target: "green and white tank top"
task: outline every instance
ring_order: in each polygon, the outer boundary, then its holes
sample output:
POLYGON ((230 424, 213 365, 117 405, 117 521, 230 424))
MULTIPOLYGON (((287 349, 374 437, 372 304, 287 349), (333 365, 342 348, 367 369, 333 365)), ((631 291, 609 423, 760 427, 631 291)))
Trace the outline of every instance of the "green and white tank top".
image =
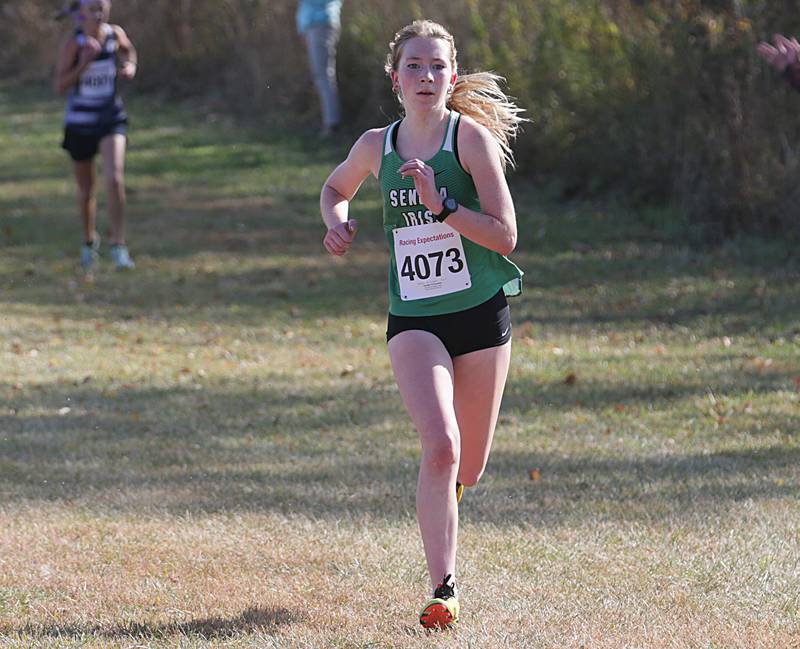
MULTIPOLYGON (((493 297, 502 286, 507 297, 521 293, 522 271, 506 257, 464 237, 445 223, 439 223, 418 197, 412 178, 402 178, 397 170, 406 162, 399 157, 396 148, 399 120, 386 129, 379 180, 383 196, 383 225, 391 254, 389 273, 389 312, 398 316, 420 316, 453 313, 474 307, 493 297)), ((480 212, 481 208, 472 178, 462 167, 457 158, 457 131, 460 115, 452 110, 443 141, 437 153, 425 163, 434 169, 437 187, 442 197, 451 196, 468 209, 480 212)))

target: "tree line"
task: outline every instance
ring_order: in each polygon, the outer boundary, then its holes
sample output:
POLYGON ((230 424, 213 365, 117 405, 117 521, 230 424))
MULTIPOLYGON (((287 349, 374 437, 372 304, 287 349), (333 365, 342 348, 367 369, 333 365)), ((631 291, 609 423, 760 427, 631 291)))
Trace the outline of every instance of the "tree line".
MULTIPOLYGON (((344 0, 338 70, 344 113, 353 129, 385 124, 399 112, 382 68, 394 30, 420 16, 443 22, 455 35, 462 70, 494 70, 503 75, 529 120, 516 146, 519 173, 548 184, 564 197, 617 194, 633 204, 671 205, 693 235, 706 242, 749 232, 775 235, 800 234, 800 118, 800 98, 755 54, 755 44, 777 32, 800 35, 800 13, 792 0, 458 0, 424 2, 420 0, 344 0)), ((317 109, 302 43, 294 28, 295 0, 115 0, 111 20, 122 25, 139 48, 141 64, 134 91, 169 97, 210 96, 243 114, 303 123, 317 109)), ((7 0, 2 6, 0 72, 6 78, 46 81, 50 74, 60 38, 71 26, 52 20, 59 3, 45 0, 7 0)))

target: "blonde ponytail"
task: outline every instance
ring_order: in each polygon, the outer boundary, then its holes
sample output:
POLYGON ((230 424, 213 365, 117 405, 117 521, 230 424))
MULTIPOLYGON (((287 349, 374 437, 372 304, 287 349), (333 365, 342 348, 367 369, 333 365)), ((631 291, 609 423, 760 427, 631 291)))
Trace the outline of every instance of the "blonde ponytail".
POLYGON ((447 102, 447 107, 471 118, 488 129, 498 145, 504 170, 507 165, 514 167, 514 162, 511 144, 518 132, 520 123, 526 120, 519 115, 525 110, 514 104, 511 98, 503 92, 500 83, 504 78, 491 72, 478 72, 458 77, 452 93, 447 102))
MULTIPOLYGON (((526 120, 519 115, 525 110, 517 106, 501 87, 500 83, 504 78, 491 72, 477 72, 458 77, 452 93, 447 102, 447 107, 471 118, 489 130, 497 143, 504 170, 507 165, 514 166, 511 143, 518 133, 520 123, 526 120)), ((400 60, 404 44, 409 40, 416 37, 441 39, 449 44, 451 52, 451 68, 457 72, 457 53, 453 36, 446 28, 439 24, 428 20, 417 20, 398 31, 390 45, 385 67, 387 75, 396 70, 400 60)))

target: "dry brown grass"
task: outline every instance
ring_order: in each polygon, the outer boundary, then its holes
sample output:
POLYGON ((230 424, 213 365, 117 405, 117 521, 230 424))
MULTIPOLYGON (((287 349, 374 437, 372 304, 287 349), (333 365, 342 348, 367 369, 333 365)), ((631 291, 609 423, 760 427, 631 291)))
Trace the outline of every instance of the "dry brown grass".
POLYGON ((57 641, 64 646, 172 646, 389 647, 445 646, 506 647, 796 647, 796 630, 786 619, 797 599, 791 590, 796 581, 798 545, 793 523, 775 529, 772 508, 745 504, 728 512, 723 520, 689 520, 680 525, 605 524, 594 522, 557 529, 486 525, 468 520, 462 531, 461 563, 464 616, 458 630, 441 638, 419 632, 410 613, 418 606, 424 580, 413 520, 387 522, 365 516, 313 521, 302 514, 108 515, 56 506, 7 508, 2 514, 4 621, 0 633, 18 646, 57 641))

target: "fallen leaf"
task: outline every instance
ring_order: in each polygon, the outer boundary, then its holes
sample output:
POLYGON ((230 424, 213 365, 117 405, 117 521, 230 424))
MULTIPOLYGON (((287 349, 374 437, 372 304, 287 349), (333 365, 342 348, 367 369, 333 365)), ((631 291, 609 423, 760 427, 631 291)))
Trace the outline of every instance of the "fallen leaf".
POLYGON ((761 373, 773 365, 774 362, 772 358, 755 357, 752 362, 757 371, 761 373))
POLYGON ((625 406, 622 404, 617 404, 614 406, 614 410, 617 412, 622 412, 625 410, 625 406))
POLYGON ((536 468, 529 470, 529 477, 531 481, 537 482, 541 480, 541 473, 540 469, 536 468))

